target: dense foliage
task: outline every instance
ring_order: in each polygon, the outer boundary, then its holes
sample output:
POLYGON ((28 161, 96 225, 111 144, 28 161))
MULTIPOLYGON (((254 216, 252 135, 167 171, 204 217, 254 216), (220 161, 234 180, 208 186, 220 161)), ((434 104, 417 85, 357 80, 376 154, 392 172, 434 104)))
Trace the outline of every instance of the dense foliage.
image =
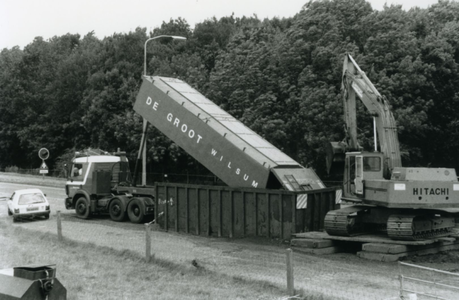
MULTIPOLYGON (((401 6, 386 6, 383 11, 375 11, 365 0, 324 0, 308 2, 293 18, 260 20, 256 17, 209 19, 199 24, 192 30, 184 19, 171 20, 147 34, 146 28, 137 28, 135 32, 114 35, 100 40, 91 32, 84 36, 69 34, 45 41, 39 37, 24 48, 3 49, 0 54, 0 167, 15 166, 34 169, 41 164, 36 152, 42 147, 49 148, 51 155, 49 165, 53 168, 74 150, 92 147, 111 151, 122 148, 133 160, 138 150, 141 131, 141 118, 133 112, 132 106, 141 83, 144 43, 150 37, 165 34, 186 36, 187 42, 158 39, 148 45, 148 74, 175 77, 184 80, 286 153, 306 166, 314 167, 320 175, 324 176, 324 146, 327 141, 338 141, 344 138, 340 89, 344 53, 350 52, 378 89, 390 102, 397 121, 405 165, 459 167, 459 28, 459 3, 442 0, 426 9, 403 10, 401 6)), ((148 144, 149 170, 191 172, 201 169, 200 165, 156 130, 150 130, 148 144)), ((362 145, 369 146, 372 139, 372 125, 360 106, 359 123, 362 145)))

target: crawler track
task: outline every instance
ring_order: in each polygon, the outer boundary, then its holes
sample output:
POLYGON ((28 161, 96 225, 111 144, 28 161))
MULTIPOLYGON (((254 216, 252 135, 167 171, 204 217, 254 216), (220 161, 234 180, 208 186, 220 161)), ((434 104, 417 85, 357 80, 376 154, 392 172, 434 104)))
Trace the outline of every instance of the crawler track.
POLYGON ((364 233, 362 226, 363 224, 360 219, 358 213, 366 208, 359 206, 351 206, 346 208, 345 208, 328 212, 326 216, 325 215, 324 226, 326 231, 329 235, 344 236, 349 236, 356 235, 364 233))
POLYGON ((386 218, 382 211, 375 207, 361 206, 351 206, 342 209, 331 211, 326 215, 324 224, 326 232, 330 235, 337 236, 352 236, 383 231, 387 231, 387 236, 395 240, 404 240, 408 241, 437 238, 438 237, 448 236, 455 225, 455 221, 453 217, 447 217, 420 212, 415 214, 404 214, 399 212, 392 214, 388 214, 386 209, 386 218), (371 214, 374 218, 365 216, 371 209, 371 214), (375 221, 377 218, 379 223, 375 221))
POLYGON ((426 215, 391 215, 388 220, 387 225, 387 234, 391 239, 400 240, 418 240, 439 237, 449 235, 455 224, 454 218, 426 215))

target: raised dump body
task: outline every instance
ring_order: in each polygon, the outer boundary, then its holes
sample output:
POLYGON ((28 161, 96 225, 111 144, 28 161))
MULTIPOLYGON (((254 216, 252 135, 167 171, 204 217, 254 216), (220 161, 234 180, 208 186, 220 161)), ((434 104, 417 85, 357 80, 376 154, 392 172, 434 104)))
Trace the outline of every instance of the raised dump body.
POLYGON ((312 169, 305 168, 219 107, 185 82, 173 78, 145 76, 134 106, 134 110, 217 176, 230 187, 246 187, 276 189, 282 188, 292 191, 301 191, 326 187, 312 169))

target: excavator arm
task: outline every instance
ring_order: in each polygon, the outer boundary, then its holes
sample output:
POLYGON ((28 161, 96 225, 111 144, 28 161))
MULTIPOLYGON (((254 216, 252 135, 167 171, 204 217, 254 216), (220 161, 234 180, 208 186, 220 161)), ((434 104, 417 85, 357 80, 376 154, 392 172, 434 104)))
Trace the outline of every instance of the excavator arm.
POLYGON ((401 166, 401 159, 396 123, 387 100, 380 94, 366 75, 359 67, 350 54, 346 54, 343 67, 342 86, 342 93, 344 108, 344 117, 348 136, 347 141, 348 147, 347 151, 360 151, 361 147, 358 143, 357 137, 356 104, 356 94, 363 103, 373 117, 375 131, 375 153, 377 150, 377 141, 378 139, 380 151, 384 156, 386 172, 390 174, 393 169, 401 166))

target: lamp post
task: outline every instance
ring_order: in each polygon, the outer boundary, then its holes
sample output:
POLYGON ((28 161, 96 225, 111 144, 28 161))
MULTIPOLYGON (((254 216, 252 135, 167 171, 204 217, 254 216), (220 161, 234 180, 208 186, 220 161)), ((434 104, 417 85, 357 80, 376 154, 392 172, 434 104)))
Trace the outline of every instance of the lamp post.
POLYGON ((147 44, 149 41, 161 38, 173 39, 182 40, 186 40, 186 38, 181 36, 162 35, 158 36, 157 36, 147 39, 144 45, 144 76, 148 75, 147 74, 147 44))
MULTIPOLYGON (((140 153, 142 153, 142 185, 146 186, 146 148, 147 150, 146 140, 147 122, 145 118, 143 118, 143 130, 140 148, 139 151, 138 160, 140 160, 140 153)), ((162 38, 170 39, 175 40, 173 39, 180 40, 186 40, 186 38, 181 36, 164 35, 160 35, 148 39, 145 41, 144 48, 144 71, 143 75, 147 77, 147 45, 149 41, 162 38)), ((135 169, 135 174, 137 171, 137 167, 135 169)), ((133 175, 136 176, 136 174, 133 175)), ((136 165, 137 166, 137 162, 136 165)))

